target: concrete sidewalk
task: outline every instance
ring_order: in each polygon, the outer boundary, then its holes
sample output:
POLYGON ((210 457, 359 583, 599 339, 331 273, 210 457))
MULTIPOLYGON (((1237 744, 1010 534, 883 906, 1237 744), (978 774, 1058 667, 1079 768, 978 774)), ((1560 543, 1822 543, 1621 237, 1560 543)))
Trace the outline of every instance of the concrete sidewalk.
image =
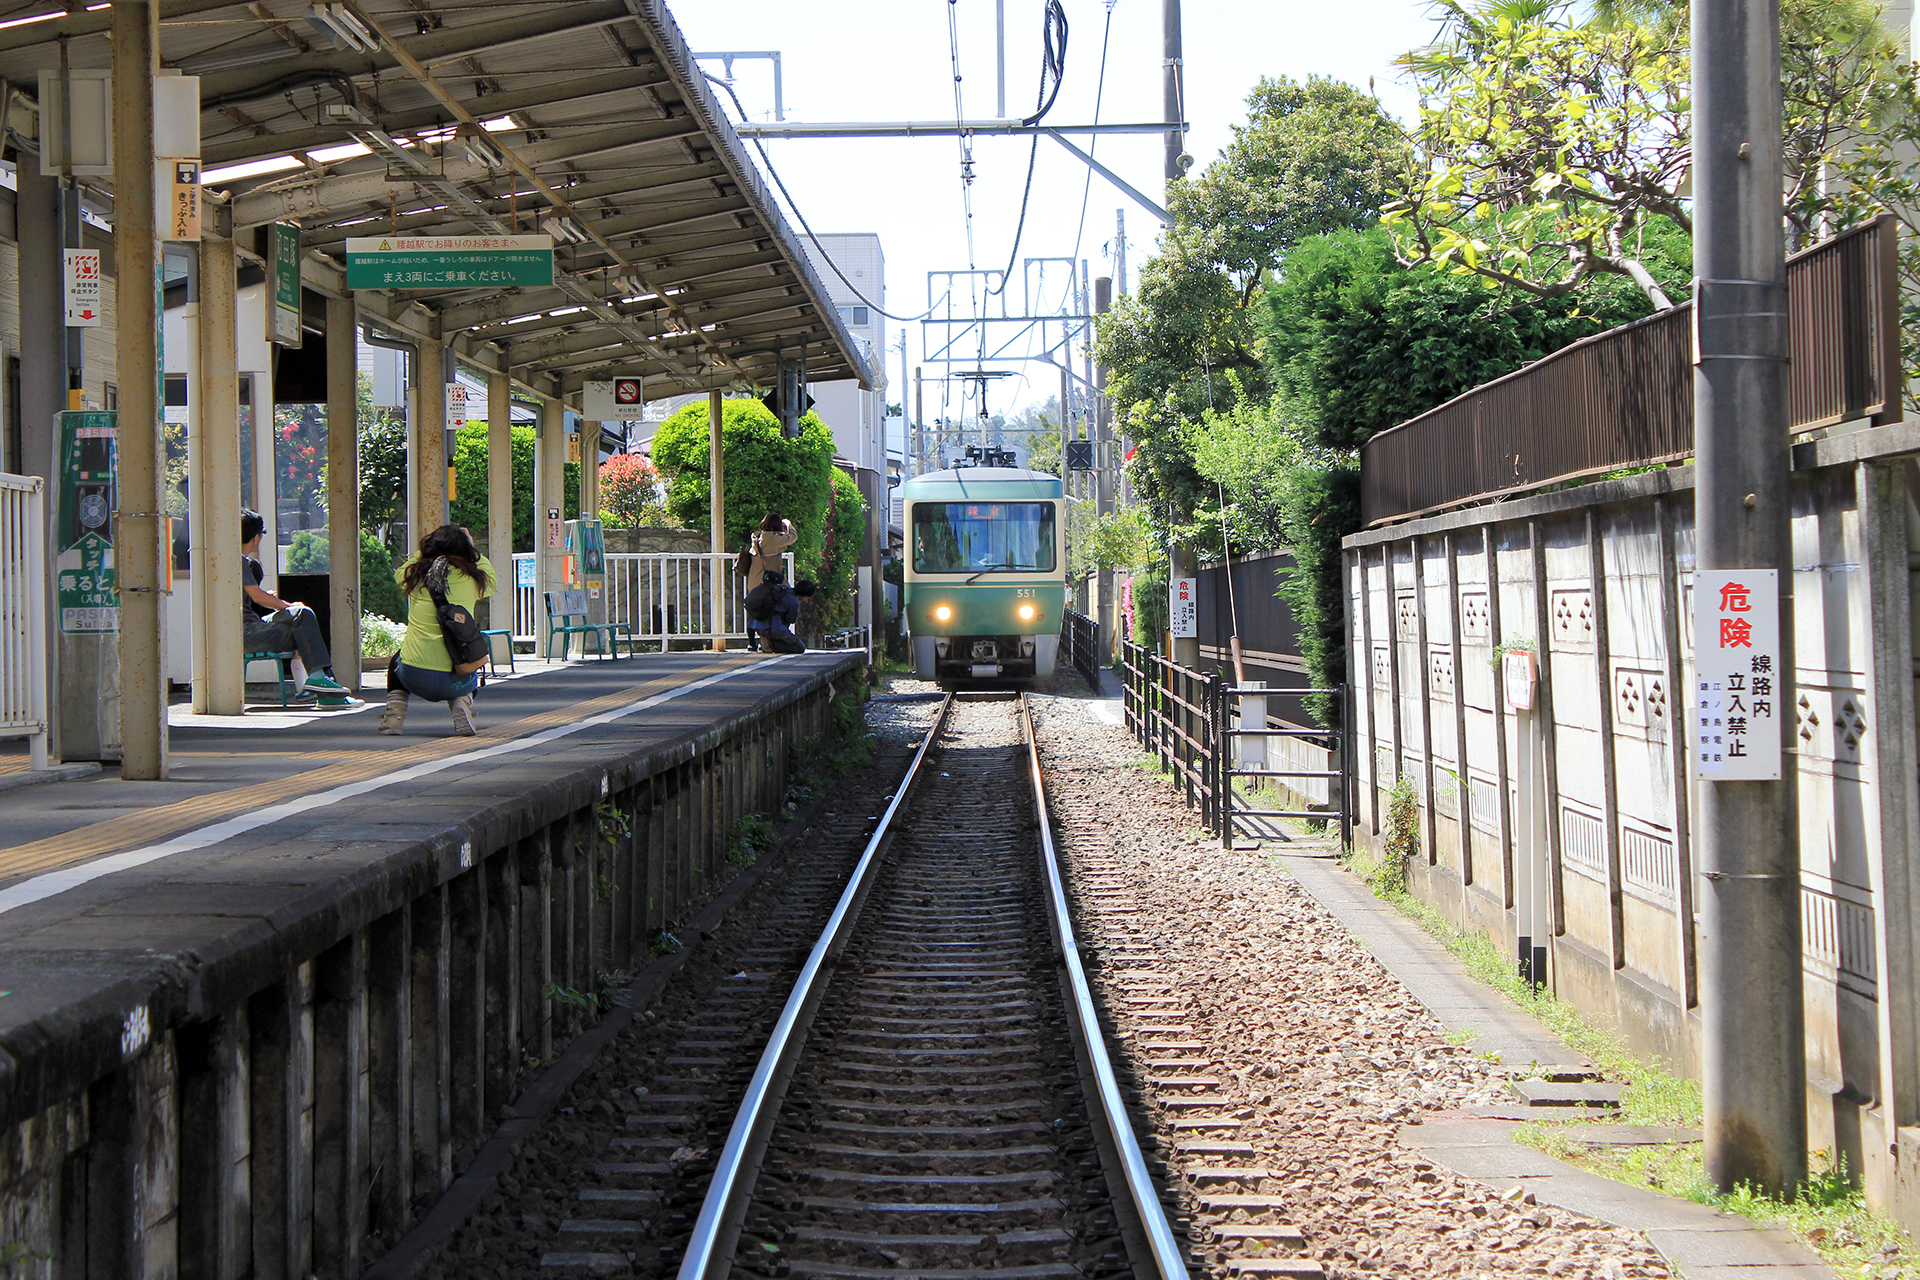
MULTIPOLYGON (((1519 1187, 1536 1199, 1643 1234, 1685 1280, 1835 1280, 1835 1273, 1791 1232, 1761 1228, 1751 1220, 1606 1179, 1511 1140, 1511 1133, 1530 1116, 1517 1099, 1512 1110, 1490 1115, 1447 1114, 1401 1129, 1399 1141, 1440 1165, 1505 1192, 1519 1187)), ((1352 933, 1448 1030, 1469 1032, 1474 1049, 1495 1052, 1506 1066, 1562 1067, 1573 1074, 1591 1065, 1502 994, 1479 983, 1439 942, 1339 866, 1328 843, 1297 841, 1268 848, 1280 866, 1352 933)), ((1613 1124, 1580 1131, 1583 1138, 1623 1145, 1684 1140, 1698 1135, 1613 1124)))

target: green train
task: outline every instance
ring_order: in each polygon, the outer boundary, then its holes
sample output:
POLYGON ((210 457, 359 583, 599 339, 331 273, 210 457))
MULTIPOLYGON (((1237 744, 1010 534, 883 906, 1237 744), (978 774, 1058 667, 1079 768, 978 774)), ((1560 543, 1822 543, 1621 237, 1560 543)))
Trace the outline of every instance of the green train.
POLYGON ((1030 681, 1052 675, 1066 602, 1065 507, 1062 482, 1054 475, 1002 466, 980 465, 926 473, 901 485, 906 544, 901 602, 911 638, 915 674, 944 684, 969 680, 1030 681))

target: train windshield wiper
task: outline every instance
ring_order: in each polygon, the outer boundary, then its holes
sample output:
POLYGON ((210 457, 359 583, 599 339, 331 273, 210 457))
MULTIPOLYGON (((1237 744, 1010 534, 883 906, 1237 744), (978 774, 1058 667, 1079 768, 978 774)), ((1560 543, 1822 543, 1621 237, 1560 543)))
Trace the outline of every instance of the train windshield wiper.
POLYGON ((989 573, 1005 571, 1019 571, 1022 567, 1010 564, 998 564, 989 566, 970 576, 963 585, 970 585, 980 577, 989 573))

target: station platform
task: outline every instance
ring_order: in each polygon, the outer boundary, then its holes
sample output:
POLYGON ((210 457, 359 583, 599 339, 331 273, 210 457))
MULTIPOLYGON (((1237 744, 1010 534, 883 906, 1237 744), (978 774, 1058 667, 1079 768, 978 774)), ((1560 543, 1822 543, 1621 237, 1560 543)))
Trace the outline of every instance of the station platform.
POLYGON ((859 689, 865 654, 835 651, 793 655, 687 652, 536 666, 489 684, 476 701, 478 737, 453 737, 447 706, 415 700, 403 736, 377 734, 385 682, 376 674, 365 705, 334 713, 257 708, 240 718, 195 717, 176 707, 167 781, 123 782, 113 770, 0 792, 0 1118, 18 1123, 95 1079, 173 1026, 242 1006, 266 983, 285 982, 321 953, 447 887, 492 858, 541 876, 609 956, 565 957, 588 949, 555 923, 535 967, 544 974, 582 974, 644 950, 647 933, 700 888, 699 869, 723 870, 728 826, 745 813, 776 808, 784 798, 787 751, 823 730, 831 697, 859 689), (594 816, 607 804, 621 807, 621 839, 597 842, 594 816))

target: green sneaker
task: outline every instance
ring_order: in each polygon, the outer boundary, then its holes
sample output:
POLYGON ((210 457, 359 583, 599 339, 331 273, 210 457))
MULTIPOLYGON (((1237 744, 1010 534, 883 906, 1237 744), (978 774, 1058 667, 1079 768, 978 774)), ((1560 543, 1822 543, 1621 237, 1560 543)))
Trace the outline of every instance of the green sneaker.
POLYGON ((348 691, 331 677, 323 674, 309 674, 304 684, 304 691, 316 693, 323 696, 344 696, 348 691))

